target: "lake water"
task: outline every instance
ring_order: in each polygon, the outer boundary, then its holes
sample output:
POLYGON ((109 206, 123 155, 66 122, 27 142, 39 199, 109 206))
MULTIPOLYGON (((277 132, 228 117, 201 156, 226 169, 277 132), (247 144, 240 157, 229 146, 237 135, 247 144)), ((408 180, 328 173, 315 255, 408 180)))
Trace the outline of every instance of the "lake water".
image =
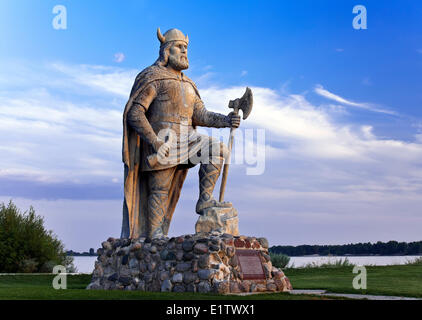
MULTIPOLYGON (((422 256, 348 256, 347 259, 352 263, 359 265, 363 265, 367 266, 372 265, 382 266, 387 265, 401 265, 405 264, 409 261, 412 261, 422 256)), ((347 257, 332 256, 328 257, 310 256, 306 257, 291 257, 288 267, 294 266, 295 267, 302 267, 308 264, 314 263, 319 265, 325 263, 330 262, 334 262, 341 259, 343 260, 347 257)), ((74 259, 74 263, 79 273, 91 273, 94 268, 94 264, 96 260, 96 257, 87 257, 75 256, 74 259)))
POLYGON ((326 256, 322 257, 318 256, 309 256, 307 257, 291 257, 288 267, 303 267, 309 264, 313 263, 319 265, 331 262, 335 262, 341 259, 342 260, 349 259, 347 260, 356 265, 364 266, 377 265, 375 266, 396 265, 402 265, 415 260, 421 256, 345 256, 326 256))

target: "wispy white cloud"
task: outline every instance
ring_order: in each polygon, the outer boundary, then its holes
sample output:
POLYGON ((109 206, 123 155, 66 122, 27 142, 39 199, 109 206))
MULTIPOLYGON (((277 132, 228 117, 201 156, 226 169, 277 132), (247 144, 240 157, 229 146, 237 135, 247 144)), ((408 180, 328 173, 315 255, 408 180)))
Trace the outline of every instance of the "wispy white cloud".
MULTIPOLYGON (((18 94, 4 93, 0 96, 0 123, 3 136, 2 149, 11 151, 8 156, 2 158, 3 168, 16 167, 23 161, 20 157, 23 153, 37 152, 36 150, 44 150, 43 154, 49 154, 49 157, 35 156, 31 162, 21 166, 22 171, 34 169, 39 157, 40 171, 44 161, 47 168, 44 173, 51 177, 55 162, 68 164, 68 176, 77 174, 76 165, 85 166, 88 173, 99 162, 105 149, 112 159, 118 159, 121 140, 121 113, 137 71, 97 66, 71 66, 63 64, 53 64, 54 68, 83 88, 88 86, 101 97, 103 91, 115 96, 119 108, 111 107, 107 97, 99 100, 91 97, 85 102, 72 102, 61 96, 54 95, 46 88, 22 91, 18 94), (78 161, 64 160, 65 150, 79 155, 78 161), (57 139, 63 143, 52 145, 44 142, 57 139), (31 135, 27 138, 24 133, 30 127, 31 135), (88 153, 82 156, 82 149, 88 153), (15 158, 8 157, 15 153, 15 158)), ((338 125, 330 114, 333 109, 312 105, 303 95, 280 93, 268 88, 254 87, 254 110, 243 126, 263 128, 268 131, 267 137, 273 149, 270 154, 276 155, 288 153, 290 157, 303 156, 318 159, 346 159, 361 162, 372 162, 377 156, 376 151, 382 153, 382 157, 407 154, 419 155, 420 145, 391 140, 379 139, 372 133, 372 127, 366 124, 358 125, 338 125), (283 145, 282 152, 276 152, 279 142, 283 145)), ((201 90, 202 97, 209 109, 223 113, 229 113, 227 106, 228 101, 243 94, 244 87, 221 88, 217 87, 209 87, 201 90)), ((318 85, 314 90, 320 95, 345 105, 361 107, 367 105, 347 100, 326 90, 318 85)), ((108 172, 108 176, 116 176, 108 172)))
POLYGON ((339 103, 350 106, 364 109, 375 112, 383 113, 392 115, 396 115, 398 114, 394 111, 379 108, 372 104, 368 103, 362 103, 354 102, 350 100, 348 100, 327 90, 322 86, 318 85, 314 88, 314 92, 321 96, 339 103))
POLYGON ((127 98, 130 92, 130 89, 133 84, 133 80, 138 72, 137 70, 116 68, 102 66, 82 65, 68 65, 61 63, 54 63, 50 66, 58 72, 62 73, 62 75, 67 77, 69 81, 71 81, 79 86, 87 86, 93 90, 97 90, 116 95, 121 98, 127 98))
POLYGON ((119 52, 119 53, 114 54, 114 60, 116 63, 120 63, 124 61, 125 59, 125 55, 123 53, 119 52))
POLYGON ((198 86, 201 87, 208 87, 212 81, 213 77, 215 76, 215 72, 209 71, 206 72, 200 75, 195 79, 198 86))
MULTIPOLYGON (((0 142, 1 150, 5 151, 0 158, 0 176, 10 176, 17 177, 22 176, 39 181, 62 181, 87 182, 94 176, 105 182, 115 178, 121 178, 120 163, 114 161, 120 152, 121 134, 121 112, 125 99, 120 98, 120 110, 116 110, 109 97, 101 97, 102 87, 97 88, 97 99, 85 95, 86 101, 72 101, 65 90, 60 91, 55 87, 36 87, 0 92, 0 142)), ((68 81, 76 81, 72 75, 68 76, 68 81)), ((79 67, 81 72, 85 71, 87 67, 79 67)), ((79 72, 69 67, 75 74, 79 72)), ((82 84, 81 88, 85 87, 87 81, 82 84)), ((115 79, 120 76, 118 70, 115 79)), ((114 77, 109 74, 108 79, 114 77)), ((131 89, 129 85, 126 91, 131 89)), ((122 83, 116 85, 124 86, 122 83)))
MULTIPOLYGON (((383 225, 387 219, 404 230, 406 222, 412 221, 412 226, 422 226, 415 216, 422 203, 419 195, 422 191, 422 139, 415 135, 414 141, 408 142, 392 138, 387 139, 376 136, 372 123, 354 123, 346 121, 336 122, 338 108, 313 104, 303 95, 276 91, 270 88, 252 87, 254 95, 254 111, 240 126, 266 129, 267 157, 266 170, 262 176, 245 176, 245 166, 232 165, 226 199, 234 201, 242 216, 241 223, 242 233, 261 233, 274 241, 280 241, 279 232, 271 227, 289 226, 293 237, 307 228, 307 222, 325 221, 320 230, 312 233, 317 242, 323 241, 333 227, 346 233, 355 216, 356 224, 383 225), (407 212, 404 218, 396 212, 407 212), (267 225, 265 230, 255 226, 267 225), (262 219, 271 222, 269 227, 262 219)), ((122 111, 137 71, 120 68, 56 63, 45 68, 46 74, 27 66, 25 73, 32 80, 28 83, 15 82, 15 88, 0 90, 0 179, 17 179, 47 183, 101 183, 115 186, 122 183, 121 143, 122 111), (71 87, 72 95, 66 90, 71 87)), ((227 106, 228 101, 241 96, 246 88, 234 87, 203 86, 201 95, 208 109, 226 114, 230 111, 227 106)), ((197 193, 197 174, 190 173, 175 216, 174 231, 185 232, 186 221, 195 222, 191 197, 197 193)), ((314 91, 337 104, 368 109, 368 105, 345 99, 319 86, 314 91)), ((113 212, 113 226, 120 218, 120 212, 113 212)), ((331 231, 333 239, 343 234, 331 231)), ((368 226, 368 237, 375 233, 368 226)), ((248 148, 253 146, 252 141, 245 141, 248 148)), ((72 220, 75 225, 81 222, 72 220)))

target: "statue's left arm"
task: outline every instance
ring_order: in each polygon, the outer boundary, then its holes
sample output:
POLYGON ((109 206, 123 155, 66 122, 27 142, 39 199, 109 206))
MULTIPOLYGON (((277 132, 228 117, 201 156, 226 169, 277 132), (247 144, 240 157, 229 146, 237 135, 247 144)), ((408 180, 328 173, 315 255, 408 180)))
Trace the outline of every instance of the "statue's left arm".
POLYGON ((232 113, 226 115, 209 111, 206 109, 201 99, 197 97, 194 107, 192 118, 192 123, 194 126, 213 127, 217 128, 232 127, 238 127, 240 123, 240 118, 232 113))

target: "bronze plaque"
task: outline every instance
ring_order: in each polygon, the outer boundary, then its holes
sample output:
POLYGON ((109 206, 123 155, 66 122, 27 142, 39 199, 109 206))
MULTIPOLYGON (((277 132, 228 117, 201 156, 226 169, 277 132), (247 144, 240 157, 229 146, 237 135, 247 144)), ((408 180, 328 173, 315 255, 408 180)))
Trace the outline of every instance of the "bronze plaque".
POLYGON ((264 280, 266 279, 260 256, 260 252, 255 250, 236 250, 236 256, 237 256, 241 271, 244 280, 264 280))

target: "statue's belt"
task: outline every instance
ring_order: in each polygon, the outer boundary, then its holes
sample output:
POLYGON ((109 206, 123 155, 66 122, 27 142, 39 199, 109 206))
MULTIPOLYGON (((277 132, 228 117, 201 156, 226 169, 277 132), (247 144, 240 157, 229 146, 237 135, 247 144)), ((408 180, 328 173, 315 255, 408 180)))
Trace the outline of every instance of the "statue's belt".
POLYGON ((152 124, 157 124, 163 122, 167 122, 176 123, 182 125, 188 125, 188 126, 192 125, 192 121, 191 117, 184 116, 176 114, 162 114, 158 116, 151 115, 148 117, 148 121, 152 124))

